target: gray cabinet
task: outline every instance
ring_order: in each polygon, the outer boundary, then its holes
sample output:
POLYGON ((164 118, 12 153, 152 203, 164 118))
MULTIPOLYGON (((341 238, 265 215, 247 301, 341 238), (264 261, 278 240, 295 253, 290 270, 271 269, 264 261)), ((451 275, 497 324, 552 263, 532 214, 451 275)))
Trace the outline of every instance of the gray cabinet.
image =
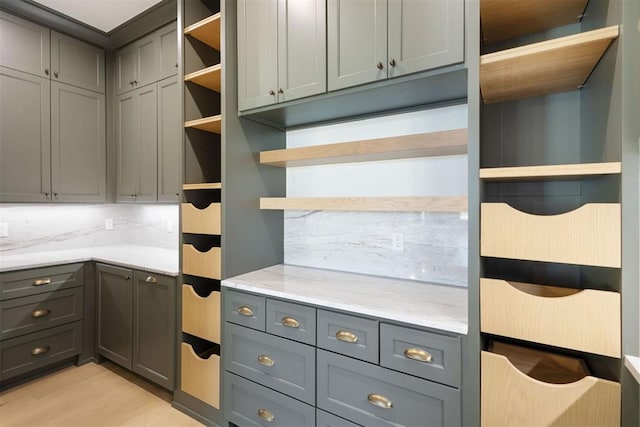
POLYGON ((254 0, 240 0, 238 4, 238 98, 239 110, 246 110, 266 105, 287 101, 326 92, 326 9, 324 0, 305 0, 301 1, 281 0, 258 1, 254 0))
POLYGON ((57 81, 101 93, 105 93, 105 55, 102 49, 70 37, 51 31, 51 79, 57 81))
POLYGON ((180 88, 177 76, 160 81, 157 85, 158 93, 158 132, 157 136, 158 166, 157 197, 158 201, 178 202, 182 180, 181 168, 179 160, 181 156, 181 133, 183 129, 180 119, 180 103, 175 101, 180 97, 180 88))
POLYGON ((50 73, 50 31, 49 29, 1 11, 0 12, 0 65, 5 67, 43 77, 48 77, 50 73))
POLYGON ((158 30, 157 29, 159 44, 159 79, 165 79, 169 77, 177 75, 178 70, 177 33, 177 23, 174 22, 158 30))

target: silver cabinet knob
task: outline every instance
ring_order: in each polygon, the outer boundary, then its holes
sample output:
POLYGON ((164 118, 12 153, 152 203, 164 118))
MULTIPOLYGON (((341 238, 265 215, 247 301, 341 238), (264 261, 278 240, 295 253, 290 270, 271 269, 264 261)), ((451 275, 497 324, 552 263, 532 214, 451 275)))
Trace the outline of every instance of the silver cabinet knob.
POLYGON ((376 66, 379 70, 382 70, 383 68, 384 67, 382 62, 378 62, 376 66))
POLYGON ((284 92, 282 88, 279 88, 278 91, 279 94, 283 94, 284 92))
POLYGON ((272 89, 270 90, 269 90, 268 94, 272 96, 276 94, 275 93, 272 89))
POLYGON ((44 69, 45 75, 46 75, 48 76, 50 72, 48 68, 46 68, 44 69))
POLYGON ((54 77, 58 78, 59 76, 59 75, 58 71, 54 71, 54 77))
POLYGON ((395 67, 396 63, 395 59, 391 59, 389 63, 391 65, 389 66, 395 67))

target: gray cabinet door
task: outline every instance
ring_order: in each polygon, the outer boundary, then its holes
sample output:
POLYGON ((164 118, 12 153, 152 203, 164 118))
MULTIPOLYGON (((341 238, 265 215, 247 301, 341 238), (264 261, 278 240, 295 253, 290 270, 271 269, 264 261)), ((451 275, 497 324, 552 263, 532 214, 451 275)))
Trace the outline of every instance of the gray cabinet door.
POLYGON ((0 11, 0 65, 39 76, 44 77, 48 77, 50 72, 50 31, 49 29, 0 11))
POLYGON ((50 83, 49 79, 0 67, 0 202, 40 202, 49 200, 51 190, 50 161, 50 83))
POLYGON ((388 51, 389 77, 398 76, 448 65, 463 62, 464 58, 464 0, 389 0, 388 13, 388 51))
POLYGON ((139 179, 136 194, 136 202, 153 202, 157 200, 158 164, 157 149, 158 151, 157 140, 158 117, 157 114, 157 94, 156 85, 152 85, 137 91, 139 100, 139 110, 138 114, 140 127, 139 138, 140 161, 138 165, 139 173, 139 179))
POLYGON ((286 101, 326 92, 326 8, 324 0, 278 0, 278 102, 286 101))
POLYGON ((158 138, 157 142, 158 152, 158 201, 172 202, 177 203, 179 200, 180 188, 182 180, 181 167, 181 143, 182 137, 181 115, 178 101, 180 94, 180 89, 177 76, 158 82, 158 138))
POLYGON ((134 82, 136 78, 136 49, 135 45, 130 45, 117 51, 115 60, 116 66, 114 80, 115 78, 115 89, 117 94, 121 94, 134 89, 134 82))
POLYGON ((238 34, 238 106, 241 111, 272 104, 277 101, 277 97, 278 25, 278 0, 238 0, 237 30, 238 34))
POLYGON ((133 352, 132 359, 133 371, 172 391, 174 383, 174 358, 175 302, 175 280, 170 277, 134 271, 133 300, 134 305, 133 318, 133 352))
POLYGON ((136 73, 134 81, 135 88, 138 88, 158 81, 160 74, 160 39, 158 33, 153 33, 134 43, 136 54, 136 73))
POLYGON ((327 5, 327 39, 328 87, 329 91, 353 86, 387 78, 387 0, 328 0, 327 5))
POLYGON ((51 78, 52 80, 73 85, 82 88, 102 93, 105 93, 105 74, 104 51, 99 48, 73 38, 51 31, 51 78))
POLYGON ((178 71, 177 34, 177 24, 174 22, 158 30, 159 53, 160 57, 159 61, 160 67, 158 79, 164 79, 176 75, 178 71))
POLYGON ((105 116, 105 95, 103 94, 56 82, 51 83, 51 170, 53 201, 70 202, 101 202, 106 200, 106 139, 105 116))
POLYGON ((98 333, 97 339, 98 353, 107 358, 129 369, 132 367, 132 271, 130 270, 101 264, 97 264, 97 293, 98 297, 97 306, 97 321, 98 333))

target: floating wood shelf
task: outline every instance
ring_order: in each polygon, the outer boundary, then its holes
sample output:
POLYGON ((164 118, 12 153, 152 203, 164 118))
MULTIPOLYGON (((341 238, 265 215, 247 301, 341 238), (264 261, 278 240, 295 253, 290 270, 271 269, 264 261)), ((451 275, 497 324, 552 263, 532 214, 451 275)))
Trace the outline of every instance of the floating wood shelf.
POLYGON ((221 67, 220 63, 206 68, 189 74, 184 77, 185 82, 192 82, 199 85, 214 91, 220 93, 221 87, 221 67))
POLYGON ((613 40, 618 37, 618 26, 609 27, 497 52, 480 56, 480 84, 484 103, 492 103, 579 89, 583 86, 591 72, 613 40))
POLYGON ((364 140, 307 147, 267 151, 260 152, 260 163, 274 166, 283 167, 315 165, 382 160, 462 154, 467 153, 467 129, 452 130, 376 139, 364 140))
POLYGON ((481 0, 480 5, 480 10, 483 42, 487 44, 509 39, 528 34, 538 33, 548 29, 573 23, 579 22, 587 4, 588 0, 534 0, 481 0))
POLYGON ((184 29, 184 34, 195 38, 215 49, 219 51, 220 49, 220 22, 221 14, 217 13, 209 17, 189 26, 184 29))
POLYGON ((195 183, 193 184, 183 184, 183 190, 187 191, 196 190, 208 190, 221 189, 223 184, 219 183, 195 183))
POLYGON ((411 212, 415 211, 422 212, 467 212, 467 197, 446 197, 345 197, 315 198, 260 198, 260 209, 281 210, 315 210, 338 211, 388 211, 411 212))
POLYGON ((185 122, 185 128, 193 128, 213 133, 220 134, 221 132, 221 114, 216 116, 206 117, 185 122))
POLYGON ((546 180, 562 178, 569 179, 580 179, 594 175, 621 174, 621 162, 608 162, 606 163, 596 163, 574 164, 536 166, 514 167, 486 168, 480 169, 480 179, 499 181, 502 180, 546 180))

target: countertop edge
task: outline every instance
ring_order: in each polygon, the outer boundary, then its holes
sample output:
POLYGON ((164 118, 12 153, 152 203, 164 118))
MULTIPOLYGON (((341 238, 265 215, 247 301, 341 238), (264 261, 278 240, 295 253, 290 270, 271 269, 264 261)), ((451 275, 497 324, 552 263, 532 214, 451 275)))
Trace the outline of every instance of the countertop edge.
POLYGON ((638 383, 640 384, 640 357, 636 356, 625 355, 625 365, 630 372, 638 383))

